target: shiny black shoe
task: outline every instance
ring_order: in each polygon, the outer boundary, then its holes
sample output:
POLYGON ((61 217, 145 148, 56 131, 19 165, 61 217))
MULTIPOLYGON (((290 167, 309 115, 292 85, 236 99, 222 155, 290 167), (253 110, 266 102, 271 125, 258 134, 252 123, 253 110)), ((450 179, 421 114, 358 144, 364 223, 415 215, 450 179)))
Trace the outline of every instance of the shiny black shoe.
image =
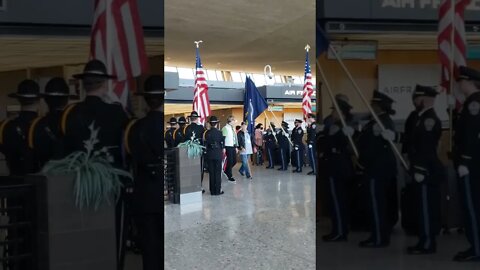
POLYGON ((202 194, 206 193, 205 192, 205 189, 202 189, 202 194))
POLYGON ((221 193, 217 194, 220 195, 224 194, 224 191, 223 190, 219 192, 221 193))
POLYGON ((314 171, 310 171, 312 172, 307 173, 307 175, 315 175, 314 171))
POLYGON ((322 237, 322 240, 325 242, 344 242, 348 241, 348 240, 347 236, 343 235, 336 235, 330 234, 332 235, 327 235, 322 237))
POLYGON ((480 256, 475 254, 475 253, 472 248, 470 250, 463 252, 459 252, 453 259, 453 261, 460 262, 476 262, 480 261, 480 256))
POLYGON ((232 177, 227 180, 233 183, 234 183, 237 181, 232 177))

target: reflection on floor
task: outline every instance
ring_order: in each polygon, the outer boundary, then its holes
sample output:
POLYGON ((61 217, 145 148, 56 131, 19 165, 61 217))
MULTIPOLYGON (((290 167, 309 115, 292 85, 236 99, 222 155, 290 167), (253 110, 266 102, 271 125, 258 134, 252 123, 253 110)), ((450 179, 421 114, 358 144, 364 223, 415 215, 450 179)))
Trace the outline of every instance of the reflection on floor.
POLYGON ((165 209, 165 269, 315 269, 315 176, 270 170, 259 167, 253 167, 253 182, 236 174, 237 183, 221 182, 226 194, 219 196, 210 196, 208 190, 208 174, 204 186, 206 190, 202 205, 191 205, 186 211, 178 205, 167 205, 165 209))
MULTIPOLYGON (((390 246, 383 249, 362 249, 358 248, 358 242, 366 239, 370 235, 366 233, 355 232, 350 234, 348 243, 327 243, 319 242, 317 246, 318 256, 316 263, 317 269, 340 270, 404 270, 402 269, 414 270, 480 270, 480 263, 457 263, 452 261, 453 257, 457 252, 466 250, 468 247, 465 236, 454 231, 449 235, 438 236, 437 253, 433 255, 427 255, 417 256, 407 255, 405 251, 406 247, 416 244, 417 238, 406 236, 401 229, 397 226, 392 237, 390 246)), ((321 236, 329 232, 329 225, 327 220, 321 219, 321 224, 316 228, 319 230, 318 235, 321 236)))

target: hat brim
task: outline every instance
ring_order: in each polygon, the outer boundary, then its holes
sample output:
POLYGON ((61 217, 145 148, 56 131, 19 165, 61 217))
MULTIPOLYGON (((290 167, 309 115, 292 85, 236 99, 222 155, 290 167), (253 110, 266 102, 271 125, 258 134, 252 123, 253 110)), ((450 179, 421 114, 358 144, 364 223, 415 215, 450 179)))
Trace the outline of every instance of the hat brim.
POLYGON ((209 123, 219 123, 221 121, 218 120, 214 120, 216 121, 209 121, 209 123))
POLYGON ((35 99, 41 98, 41 95, 39 94, 24 94, 12 93, 7 95, 9 96, 7 97, 14 98, 18 98, 16 99, 20 98, 35 99))
POLYGON ((41 92, 40 97, 66 97, 70 98, 74 99, 72 98, 76 98, 80 97, 78 95, 74 95, 67 93, 42 93, 41 92))
POLYGON ((158 96, 166 94, 164 90, 155 90, 154 91, 142 92, 138 92, 134 94, 137 96, 158 96))
POLYGON ((76 79, 83 79, 88 77, 95 78, 115 79, 118 77, 116 76, 107 74, 91 73, 83 73, 79 74, 74 74, 72 77, 76 79))

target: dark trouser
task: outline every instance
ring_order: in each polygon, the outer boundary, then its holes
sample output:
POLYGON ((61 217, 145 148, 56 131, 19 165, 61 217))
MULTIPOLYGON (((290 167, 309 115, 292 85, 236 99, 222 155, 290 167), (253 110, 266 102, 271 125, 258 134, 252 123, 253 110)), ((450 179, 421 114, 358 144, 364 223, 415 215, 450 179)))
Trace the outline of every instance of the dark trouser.
POLYGON ((346 183, 345 179, 330 177, 328 177, 328 184, 327 184, 329 196, 328 195, 329 202, 328 202, 330 210, 332 222, 332 235, 338 236, 340 235, 344 236, 348 235, 348 228, 349 220, 348 222, 347 203, 346 201, 347 197, 347 191, 345 183, 346 183))
POLYGON ((275 162, 273 158, 274 148, 268 148, 267 146, 266 150, 269 164, 268 167, 273 168, 275 166, 275 162))
POLYGON ((417 200, 418 217, 419 247, 426 249, 431 249, 436 247, 436 236, 438 233, 440 225, 439 206, 440 200, 439 187, 430 185, 428 185, 423 182, 422 184, 415 183, 416 196, 417 200))
POLYGON ((316 146, 314 145, 309 144, 307 147, 308 147, 307 151, 308 151, 309 162, 313 172, 314 172, 315 175, 317 173, 316 168, 317 164, 316 155, 317 157, 316 150, 316 146))
POLYGON ((221 165, 222 161, 220 160, 213 159, 209 159, 207 160, 209 175, 209 179, 210 191, 211 195, 217 195, 220 193, 221 189, 221 165))
MULTIPOLYGON (((466 236, 473 249, 474 253, 478 256, 480 256, 480 189, 480 177, 475 175, 470 174, 460 179, 460 186, 462 194, 465 211, 465 220, 466 236)), ((472 171, 472 168, 469 169, 472 171)))
POLYGON ((288 148, 282 148, 281 146, 280 151, 281 169, 285 170, 288 169, 288 148))
POLYGON ((125 194, 122 192, 116 206, 116 217, 115 215, 116 222, 116 230, 117 252, 117 269, 123 270, 124 266, 125 255, 126 237, 126 232, 128 231, 126 227, 128 223, 127 222, 128 220, 126 216, 126 207, 124 199, 125 194))
POLYGON ((137 222, 139 233, 140 238, 143 262, 143 270, 154 270, 163 269, 164 262, 163 262, 161 254, 163 253, 164 249, 163 242, 162 240, 164 231, 163 228, 163 213, 147 213, 143 214, 139 214, 137 217, 137 222))
POLYGON ((377 245, 389 242, 390 234, 390 229, 387 212, 387 201, 388 187, 386 181, 390 181, 390 179, 377 179, 371 178, 367 179, 368 191, 368 199, 369 204, 371 219, 371 223, 370 227, 371 235, 370 239, 377 245))
POLYGON ((234 147, 225 147, 226 151, 227 161, 225 173, 229 179, 232 178, 233 178, 232 169, 235 166, 236 162, 236 148, 234 147))
POLYGON ((294 149, 292 152, 292 160, 295 162, 292 162, 292 166, 294 163, 297 171, 298 171, 302 170, 303 166, 304 156, 304 145, 302 144, 303 145, 294 146, 298 148, 298 150, 294 149))

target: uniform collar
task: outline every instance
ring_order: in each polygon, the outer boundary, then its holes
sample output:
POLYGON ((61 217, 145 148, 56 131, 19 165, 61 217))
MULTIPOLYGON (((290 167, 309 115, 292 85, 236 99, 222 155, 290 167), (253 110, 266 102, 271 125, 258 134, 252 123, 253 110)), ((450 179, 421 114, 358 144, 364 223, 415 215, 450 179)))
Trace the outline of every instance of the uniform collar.
POLYGON ((423 109, 420 113, 419 111, 418 116, 421 116, 426 112, 434 108, 432 107, 434 106, 430 106, 430 107, 423 109))

